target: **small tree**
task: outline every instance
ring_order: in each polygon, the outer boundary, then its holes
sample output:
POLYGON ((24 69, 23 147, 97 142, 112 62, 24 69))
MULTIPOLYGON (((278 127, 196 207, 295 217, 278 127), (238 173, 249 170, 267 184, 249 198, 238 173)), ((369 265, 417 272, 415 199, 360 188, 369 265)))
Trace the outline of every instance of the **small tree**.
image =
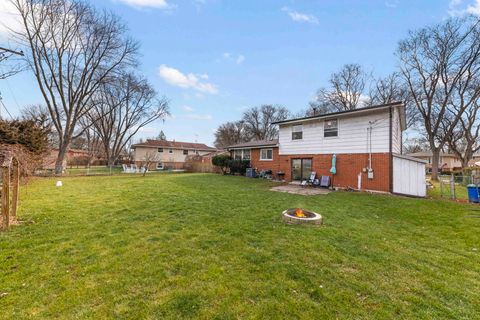
POLYGON ((228 155, 224 154, 219 154, 221 155, 217 155, 212 158, 212 164, 220 168, 223 174, 225 175, 229 167, 229 163, 231 159, 232 158, 228 155))
POLYGON ((157 137, 158 140, 165 141, 167 140, 167 138, 164 132, 163 131, 162 129, 157 137))
POLYGON ((144 168, 143 175, 144 177, 146 173, 151 164, 160 161, 160 158, 156 149, 153 151, 148 151, 145 155, 143 159, 143 164, 144 168))

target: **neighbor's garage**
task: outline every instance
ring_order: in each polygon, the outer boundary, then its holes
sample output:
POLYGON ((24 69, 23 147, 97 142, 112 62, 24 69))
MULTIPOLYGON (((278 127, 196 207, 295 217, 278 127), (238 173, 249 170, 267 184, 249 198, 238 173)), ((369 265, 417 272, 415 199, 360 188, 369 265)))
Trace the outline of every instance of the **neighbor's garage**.
POLYGON ((426 192, 425 167, 426 161, 419 159, 402 155, 394 154, 393 157, 393 193, 421 197, 426 197, 426 192))

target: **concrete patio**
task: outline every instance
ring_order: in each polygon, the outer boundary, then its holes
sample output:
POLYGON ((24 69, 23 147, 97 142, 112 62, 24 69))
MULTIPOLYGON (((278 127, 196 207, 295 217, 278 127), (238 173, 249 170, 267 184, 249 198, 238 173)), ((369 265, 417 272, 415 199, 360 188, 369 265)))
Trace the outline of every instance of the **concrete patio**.
POLYGON ((331 190, 322 188, 307 187, 303 187, 299 185, 291 184, 287 185, 283 185, 274 187, 270 189, 270 191, 283 192, 292 194, 296 194, 308 196, 317 195, 323 195, 327 194, 331 192, 331 190))

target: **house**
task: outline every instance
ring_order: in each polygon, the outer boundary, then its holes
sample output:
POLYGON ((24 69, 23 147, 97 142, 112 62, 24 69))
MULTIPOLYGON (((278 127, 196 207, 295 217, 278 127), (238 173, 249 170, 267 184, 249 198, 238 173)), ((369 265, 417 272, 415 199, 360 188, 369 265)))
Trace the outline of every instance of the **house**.
MULTIPOLYGON (((457 155, 450 153, 445 153, 441 152, 440 154, 438 167, 440 172, 447 173, 458 172, 462 171, 462 164, 460 159, 457 155)), ((412 153, 408 154, 409 156, 421 159, 427 161, 426 168, 427 172, 431 174, 432 168, 432 151, 426 151, 424 152, 420 152, 412 153)), ((468 166, 471 167, 476 167, 480 165, 480 154, 477 153, 473 155, 473 159, 469 161, 468 166)))
POLYGON ((134 151, 134 163, 141 166, 148 162, 149 162, 149 169, 162 169, 166 168, 171 169, 184 169, 186 157, 190 155, 198 155, 202 156, 209 153, 217 151, 216 149, 200 143, 159 140, 152 140, 148 139, 147 141, 132 145, 131 147, 134 151))
POLYGON ((257 141, 232 145, 227 148, 233 158, 249 160, 252 167, 262 170, 272 170, 274 176, 290 181, 300 181, 308 179, 313 170, 318 176, 325 175, 332 177, 332 183, 336 187, 403 194, 417 196, 425 196, 425 161, 415 158, 402 155, 402 132, 406 129, 405 108, 402 103, 397 102, 352 110, 286 120, 275 123, 279 126, 279 140, 257 141), (335 154, 336 161, 336 174, 331 176, 332 160, 335 154))
MULTIPOLYGON (((65 168, 69 166, 87 165, 89 159, 92 161, 99 161, 104 159, 100 156, 98 152, 96 153, 87 150, 75 149, 69 149, 66 154, 63 163, 63 167, 65 168)), ((42 161, 42 169, 50 170, 54 170, 56 161, 58 156, 59 150, 58 148, 52 148, 45 156, 42 161)))
MULTIPOLYGON (((455 154, 445 153, 441 152, 439 158, 438 167, 441 172, 453 172, 462 170, 462 164, 460 159, 455 154)), ((409 156, 421 159, 427 161, 426 168, 427 172, 431 173, 432 169, 432 158, 433 156, 431 151, 424 152, 420 152, 412 153, 408 154, 409 156)))

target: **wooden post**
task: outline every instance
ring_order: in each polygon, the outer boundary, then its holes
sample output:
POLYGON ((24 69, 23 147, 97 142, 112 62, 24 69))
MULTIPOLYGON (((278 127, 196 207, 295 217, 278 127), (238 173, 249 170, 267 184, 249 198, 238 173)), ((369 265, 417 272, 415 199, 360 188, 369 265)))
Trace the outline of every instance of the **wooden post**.
POLYGON ((2 216, 3 220, 2 227, 3 228, 5 229, 9 227, 9 222, 10 216, 9 218, 10 197, 9 193, 10 183, 10 172, 9 167, 3 167, 2 169, 1 167, 2 181, 2 196, 1 194, 2 202, 2 216))
POLYGON ((17 162, 15 163, 14 164, 13 171, 13 175, 12 188, 13 186, 12 193, 12 200, 11 214, 12 220, 16 220, 17 216, 18 201, 19 197, 19 192, 20 168, 18 162, 17 162))

